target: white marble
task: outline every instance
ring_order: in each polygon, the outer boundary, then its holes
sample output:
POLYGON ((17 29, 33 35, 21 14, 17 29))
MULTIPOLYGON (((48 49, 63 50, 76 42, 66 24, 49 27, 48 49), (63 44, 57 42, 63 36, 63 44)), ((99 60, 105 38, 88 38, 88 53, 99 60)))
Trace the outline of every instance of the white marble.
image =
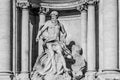
POLYGON ((87 12, 88 11, 84 10, 82 11, 81 12, 81 29, 80 30, 81 34, 80 38, 81 36, 81 47, 83 50, 83 55, 85 58, 86 60, 87 58, 86 59, 87 55, 87 12))
POLYGON ((87 32, 87 60, 88 66, 88 70, 93 70, 94 72, 95 68, 96 63, 94 62, 96 62, 95 58, 96 54, 95 39, 95 9, 94 5, 88 5, 88 19, 87 32))
POLYGON ((118 27, 117 18, 117 0, 104 0, 103 3, 103 7, 104 7, 103 11, 104 15, 103 19, 104 23, 104 27, 103 29, 104 33, 103 38, 104 36, 104 69, 109 70, 114 70, 118 69, 117 66, 118 66, 117 61, 118 60, 117 55, 118 57, 117 50, 117 43, 118 45, 117 38, 117 25, 118 27), (106 5, 107 4, 109 5, 106 5))

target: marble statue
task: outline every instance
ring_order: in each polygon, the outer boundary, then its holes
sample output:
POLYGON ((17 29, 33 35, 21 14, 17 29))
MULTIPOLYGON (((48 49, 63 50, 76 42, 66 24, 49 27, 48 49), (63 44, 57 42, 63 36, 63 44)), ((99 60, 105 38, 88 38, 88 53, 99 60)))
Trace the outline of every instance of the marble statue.
MULTIPOLYGON (((69 53, 69 50, 66 48, 65 43, 65 39, 67 35, 66 31, 65 30, 63 25, 57 20, 58 16, 58 12, 57 11, 53 11, 52 13, 51 11, 50 17, 51 15, 51 20, 48 20, 44 25, 40 31, 39 29, 36 39, 37 42, 40 38, 43 39, 44 43, 43 45, 44 51, 41 57, 40 55, 37 60, 33 69, 32 76, 32 80, 36 80, 39 79, 44 80, 42 79, 47 80, 56 80, 57 77, 58 79, 58 75, 65 73, 64 76, 65 74, 64 79, 66 75, 69 76, 69 80, 70 78, 70 77, 68 73, 71 70, 67 68, 66 65, 65 59, 62 52, 63 52, 64 49, 65 54, 69 53)), ((67 76, 66 80, 68 78, 67 76)))

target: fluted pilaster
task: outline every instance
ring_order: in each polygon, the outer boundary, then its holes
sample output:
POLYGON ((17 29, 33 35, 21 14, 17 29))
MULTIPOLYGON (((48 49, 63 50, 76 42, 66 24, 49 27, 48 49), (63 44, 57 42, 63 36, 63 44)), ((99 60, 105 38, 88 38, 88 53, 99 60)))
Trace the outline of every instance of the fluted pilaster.
POLYGON ((22 25, 21 29, 22 27, 21 32, 21 74, 17 77, 21 79, 19 80, 29 80, 29 65, 30 67, 29 62, 29 56, 30 58, 29 53, 29 41, 30 43, 29 38, 29 24, 28 26, 29 22, 28 24, 29 18, 29 12, 28 8, 29 6, 29 2, 26 0, 22 1, 18 1, 18 5, 22 10, 22 25))

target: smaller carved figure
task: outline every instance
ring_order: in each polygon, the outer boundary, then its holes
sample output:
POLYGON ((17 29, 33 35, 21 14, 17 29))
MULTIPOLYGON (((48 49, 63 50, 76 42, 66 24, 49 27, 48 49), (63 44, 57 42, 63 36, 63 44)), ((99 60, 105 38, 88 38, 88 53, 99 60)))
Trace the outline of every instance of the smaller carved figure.
POLYGON ((72 54, 73 58, 75 61, 75 63, 71 66, 72 70, 73 80, 80 80, 83 76, 84 72, 83 74, 83 71, 86 66, 85 60, 83 56, 82 57, 81 49, 79 45, 73 45, 72 50, 72 54))

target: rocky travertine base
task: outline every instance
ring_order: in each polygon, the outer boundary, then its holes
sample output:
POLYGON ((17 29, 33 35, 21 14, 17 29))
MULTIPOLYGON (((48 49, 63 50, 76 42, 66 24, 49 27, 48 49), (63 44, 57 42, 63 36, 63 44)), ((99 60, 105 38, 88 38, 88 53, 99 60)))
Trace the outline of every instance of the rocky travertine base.
POLYGON ((28 73, 22 73, 18 75, 17 74, 16 78, 13 79, 16 80, 14 79, 18 80, 30 80, 30 78, 28 73))
POLYGON ((85 76, 84 80, 97 80, 95 79, 96 73, 97 72, 87 72, 85 75, 85 76))
POLYGON ((101 72, 103 73, 99 73, 97 78, 95 79, 98 80, 120 80, 120 73, 118 72, 101 72))

